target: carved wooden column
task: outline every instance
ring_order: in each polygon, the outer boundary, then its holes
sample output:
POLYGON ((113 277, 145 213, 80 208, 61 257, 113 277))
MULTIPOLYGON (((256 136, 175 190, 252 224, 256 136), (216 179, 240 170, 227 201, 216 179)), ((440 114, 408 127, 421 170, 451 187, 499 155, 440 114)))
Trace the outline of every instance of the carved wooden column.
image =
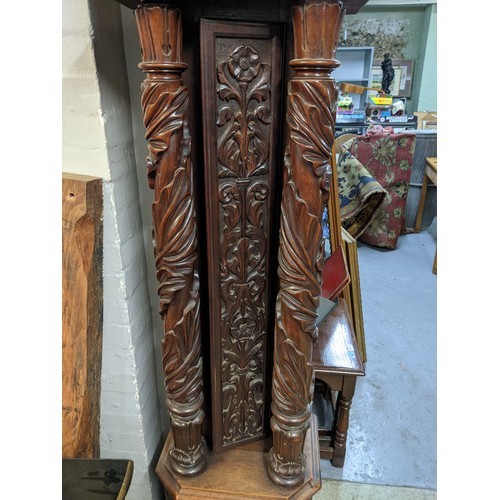
POLYGON ((273 433, 273 447, 270 451, 269 474, 274 483, 285 486, 293 486, 303 482, 305 461, 303 452, 304 440, 310 421, 314 374, 311 360, 313 343, 317 336, 316 322, 321 288, 324 248, 321 221, 329 190, 331 153, 334 141, 335 109, 338 94, 330 72, 340 64, 334 58, 340 27, 345 10, 340 2, 311 2, 291 8, 294 34, 294 58, 289 64, 296 73, 289 83, 287 112, 288 138, 284 162, 284 177, 281 210, 279 269, 280 288, 277 296, 276 311, 271 425, 273 433))
POLYGON ((149 186, 156 192, 153 207, 153 233, 160 305, 160 313, 164 320, 163 361, 167 399, 174 444, 169 453, 170 465, 175 472, 185 475, 195 475, 206 467, 207 448, 201 430, 204 414, 202 407, 204 399, 202 383, 202 365, 199 312, 200 308, 196 224, 193 194, 193 181, 190 155, 191 139, 186 119, 189 97, 187 88, 183 86, 181 75, 188 65, 181 62, 182 44, 181 14, 179 10, 161 6, 140 6, 135 12, 140 39, 143 62, 139 66, 147 75, 142 87, 142 107, 149 152, 148 165, 149 186))

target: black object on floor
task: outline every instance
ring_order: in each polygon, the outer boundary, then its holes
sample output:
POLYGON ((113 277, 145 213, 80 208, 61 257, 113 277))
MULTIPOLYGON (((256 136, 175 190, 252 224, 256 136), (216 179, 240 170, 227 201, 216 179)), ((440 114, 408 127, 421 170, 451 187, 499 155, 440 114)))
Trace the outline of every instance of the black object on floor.
POLYGON ((62 459, 62 500, 122 500, 126 498, 126 494, 130 485, 133 472, 133 461, 129 460, 111 459, 62 459))

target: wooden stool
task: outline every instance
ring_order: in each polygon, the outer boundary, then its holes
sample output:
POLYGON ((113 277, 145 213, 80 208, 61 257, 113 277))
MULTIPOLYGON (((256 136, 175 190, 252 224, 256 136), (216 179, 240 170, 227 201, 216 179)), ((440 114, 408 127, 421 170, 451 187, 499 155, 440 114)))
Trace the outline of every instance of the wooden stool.
MULTIPOLYGON (((437 157, 427 157, 426 160, 426 164, 424 177, 421 191, 420 196, 418 209, 416 217, 415 226, 415 232, 420 232, 421 223, 423 214, 429 178, 437 188, 437 157)), ((436 249, 432 271, 435 274, 437 274, 437 249, 436 249)))
POLYGON ((331 422, 318 422, 318 426, 321 458, 328 458, 334 467, 343 467, 345 458, 350 409, 355 390, 356 378, 365 375, 364 366, 361 359, 345 300, 339 297, 338 304, 319 326, 319 339, 314 347, 313 356, 313 363, 316 378, 315 397, 323 397, 325 402, 330 402, 332 411, 331 422))
POLYGON ((124 500, 130 485, 133 472, 133 463, 131 460, 109 459, 84 459, 74 458, 74 459, 62 459, 62 500, 124 500))

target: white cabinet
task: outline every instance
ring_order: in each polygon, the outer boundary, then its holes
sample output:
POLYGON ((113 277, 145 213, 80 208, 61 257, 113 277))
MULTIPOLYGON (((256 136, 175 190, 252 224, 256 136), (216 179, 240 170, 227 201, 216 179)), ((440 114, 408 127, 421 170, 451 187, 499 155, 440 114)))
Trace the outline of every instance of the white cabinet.
MULTIPOLYGON (((374 47, 338 47, 336 53, 336 59, 340 62, 340 66, 332 72, 332 77, 340 83, 345 82, 366 87, 371 87, 371 70, 373 62, 374 51, 374 47)), ((362 94, 350 94, 352 98, 355 110, 364 110, 367 97, 367 91, 362 94)))

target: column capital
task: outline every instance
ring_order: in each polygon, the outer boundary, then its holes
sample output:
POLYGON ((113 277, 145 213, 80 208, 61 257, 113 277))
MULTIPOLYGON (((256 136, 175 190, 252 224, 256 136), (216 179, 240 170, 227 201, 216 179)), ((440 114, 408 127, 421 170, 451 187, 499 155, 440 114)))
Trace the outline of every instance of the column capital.
POLYGON ((339 62, 335 60, 335 56, 341 24, 345 13, 345 9, 342 2, 336 0, 328 2, 329 1, 307 0, 304 5, 292 7, 292 20, 294 32, 294 59, 290 62, 290 66, 295 69, 313 67, 325 71, 339 66, 339 62))
POLYGON ((139 66, 144 72, 173 72, 178 73, 184 71, 188 66, 181 61, 182 55, 182 33, 181 12, 179 9, 156 5, 140 5, 135 12, 136 21, 138 26, 142 60, 139 66))

